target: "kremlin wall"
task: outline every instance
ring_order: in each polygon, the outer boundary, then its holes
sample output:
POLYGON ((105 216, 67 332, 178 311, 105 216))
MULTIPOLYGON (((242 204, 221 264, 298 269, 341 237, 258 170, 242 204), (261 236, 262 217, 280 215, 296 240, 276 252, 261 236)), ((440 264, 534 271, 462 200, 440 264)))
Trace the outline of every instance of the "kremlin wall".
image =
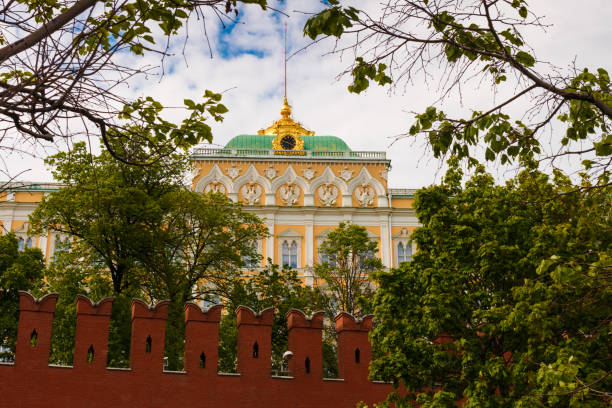
POLYGON ((139 300, 132 301, 132 324, 130 368, 106 368, 110 316, 113 298, 106 298, 94 304, 86 297, 79 295, 76 300, 77 323, 73 366, 48 365, 54 311, 58 295, 50 294, 38 300, 26 292, 20 292, 20 313, 16 354, 14 363, 0 363, 0 383, 1 407, 51 408, 82 407, 92 408, 123 407, 223 408, 244 407, 280 408, 291 407, 355 407, 360 401, 370 404, 381 401, 393 390, 393 385, 369 381, 367 377, 371 354, 368 332, 372 327, 372 316, 357 319, 346 313, 340 313, 335 319, 338 342, 338 379, 325 379, 322 375, 322 344, 323 312, 308 317, 295 308, 288 313, 289 349, 294 355, 289 361, 288 376, 271 376, 271 342, 273 311, 269 308, 257 313, 243 306, 236 309, 238 334, 238 373, 217 373, 218 337, 222 306, 216 305, 205 311, 193 303, 185 305, 185 371, 163 371, 164 341, 168 302, 163 301, 152 307, 139 300))

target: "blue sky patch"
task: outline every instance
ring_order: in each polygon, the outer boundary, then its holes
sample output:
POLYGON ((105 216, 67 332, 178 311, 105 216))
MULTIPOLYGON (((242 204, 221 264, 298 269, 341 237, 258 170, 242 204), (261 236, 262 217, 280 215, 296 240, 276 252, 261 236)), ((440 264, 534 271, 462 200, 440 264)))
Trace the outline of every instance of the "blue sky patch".
MULTIPOLYGON (((261 48, 256 47, 258 41, 251 41, 252 46, 248 47, 237 45, 232 39, 232 35, 234 31, 241 22, 242 15, 241 6, 239 9, 239 13, 235 20, 227 22, 224 22, 224 26, 219 35, 219 45, 217 50, 222 59, 231 59, 239 57, 246 54, 248 55, 252 55, 259 59, 262 59, 267 56, 266 52, 261 48)), ((267 14, 274 20, 274 24, 278 24, 282 20, 282 16, 278 11, 274 11, 267 14)))

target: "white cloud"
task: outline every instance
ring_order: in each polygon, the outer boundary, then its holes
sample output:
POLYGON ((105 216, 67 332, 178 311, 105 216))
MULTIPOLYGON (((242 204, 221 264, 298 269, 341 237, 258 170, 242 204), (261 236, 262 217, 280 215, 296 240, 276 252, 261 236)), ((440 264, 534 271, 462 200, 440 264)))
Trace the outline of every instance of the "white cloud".
MULTIPOLYGON (((167 106, 181 106, 184 98, 198 99, 205 89, 224 91, 223 102, 230 109, 223 123, 211 123, 216 144, 223 145, 237 134, 255 134, 257 130, 266 127, 279 117, 283 91, 283 23, 287 21, 290 54, 309 44, 302 34, 303 25, 309 15, 293 11, 314 12, 322 6, 318 0, 282 2, 277 7, 289 14, 289 18, 277 13, 262 12, 256 5, 243 8, 239 21, 228 34, 223 34, 219 21, 209 15, 206 27, 213 54, 212 60, 200 22, 192 21, 189 28, 189 37, 183 58, 184 36, 173 40, 171 49, 175 55, 166 59, 166 72, 160 82, 158 77, 139 78, 123 90, 130 96, 152 95, 167 106), (256 55, 240 53, 245 50, 253 50, 256 55)), ((425 148, 421 140, 415 142, 405 139, 391 144, 393 137, 406 131, 412 122, 411 111, 421 111, 438 98, 436 81, 427 87, 422 79, 390 94, 387 89, 373 86, 361 95, 348 94, 349 77, 336 78, 350 63, 351 55, 345 54, 342 61, 337 55, 326 55, 332 43, 324 42, 293 55, 288 66, 288 96, 293 109, 293 117, 320 135, 334 135, 343 138, 353 150, 372 150, 385 151, 393 166, 390 176, 390 186, 417 188, 440 180, 439 164, 425 148)), ((537 57, 565 68, 576 55, 578 66, 611 68, 612 57, 607 43, 611 37, 612 6, 608 0, 593 0, 585 4, 567 0, 549 1, 532 3, 538 12, 547 15, 546 22, 554 24, 546 30, 529 30, 527 40, 535 47, 537 57)), ((489 87, 463 89, 463 101, 455 93, 444 100, 444 108, 452 112, 466 112, 468 108, 479 107, 491 99, 489 87)), ((31 180, 50 180, 50 175, 44 171, 41 160, 25 163, 9 158, 12 174, 27 166, 34 169, 20 178, 31 180)), ((157 65, 159 61, 157 56, 149 55, 139 62, 157 65)), ((168 113, 169 119, 180 120, 183 110, 175 109, 168 113)), ((356 2, 375 11, 379 2, 356 2)), ((503 179, 503 169, 496 174, 503 179)))

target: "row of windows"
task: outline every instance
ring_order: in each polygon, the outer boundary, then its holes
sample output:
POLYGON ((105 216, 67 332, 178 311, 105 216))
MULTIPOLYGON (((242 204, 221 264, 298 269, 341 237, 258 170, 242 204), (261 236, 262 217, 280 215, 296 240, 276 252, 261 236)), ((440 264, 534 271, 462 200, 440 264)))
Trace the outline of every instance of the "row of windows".
MULTIPOLYGON (((281 245, 281 251, 282 265, 287 265, 293 268, 298 268, 298 244, 296 240, 284 240, 281 245)), ((410 261, 412 254, 412 249, 409 243, 398 242, 397 247, 397 264, 404 262, 410 261)), ((28 237, 26 241, 21 236, 18 241, 18 248, 21 252, 25 247, 30 249, 33 245, 33 241, 31 237, 28 237)), ((253 268, 259 266, 258 258, 253 258, 246 256, 242 259, 247 268, 253 268)), ((69 244, 69 237, 63 243, 60 237, 56 235, 54 248, 56 252, 61 247, 69 244)), ((329 258, 327 254, 320 252, 319 257, 321 263, 329 262, 329 258)), ((252 245, 257 246, 257 242, 252 245)))
MULTIPOLYGON (((22 237, 18 237, 18 251, 22 251, 26 248, 32 248, 34 244, 33 238, 28 236, 26 240, 22 237)), ((55 235, 54 253, 60 249, 67 248, 70 243, 70 238, 66 238, 62 243, 61 238, 58 234, 56 237, 55 235)))
MULTIPOLYGON (((287 265, 293 268, 298 268, 298 252, 299 248, 297 240, 284 240, 281 245, 281 254, 282 265, 287 265)), ((403 262, 407 262, 411 260, 412 252, 412 246, 408 243, 398 242, 396 249, 396 264, 398 265, 403 262)), ((248 257, 243 257, 243 261, 247 268, 253 268, 259 266, 259 260, 248 257)), ((319 252, 319 259, 321 263, 329 262, 329 256, 323 252, 319 252)))

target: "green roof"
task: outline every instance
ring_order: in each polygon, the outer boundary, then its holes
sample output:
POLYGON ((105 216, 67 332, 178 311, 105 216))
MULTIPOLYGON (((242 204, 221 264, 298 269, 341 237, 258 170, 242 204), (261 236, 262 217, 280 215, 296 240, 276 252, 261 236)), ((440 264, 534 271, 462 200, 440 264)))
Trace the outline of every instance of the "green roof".
MULTIPOLYGON (((304 141, 304 150, 309 151, 351 151, 347 144, 341 139, 335 136, 300 136, 304 141)), ((265 149, 272 150, 273 146, 272 141, 277 137, 273 135, 238 135, 231 139, 225 146, 226 149, 265 149)))

